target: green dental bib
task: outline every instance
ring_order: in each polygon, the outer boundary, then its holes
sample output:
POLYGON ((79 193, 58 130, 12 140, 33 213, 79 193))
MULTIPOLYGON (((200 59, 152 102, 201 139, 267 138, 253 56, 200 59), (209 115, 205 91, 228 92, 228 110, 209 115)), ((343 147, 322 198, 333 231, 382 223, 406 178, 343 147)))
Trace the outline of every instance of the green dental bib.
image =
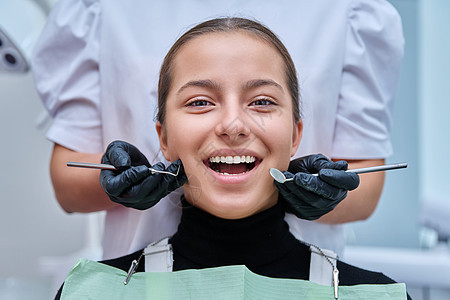
MULTIPOLYGON (((194 270, 186 270, 174 272, 140 272, 133 274, 128 284, 124 285, 127 273, 119 269, 86 259, 80 259, 68 274, 62 292, 61 299, 178 299, 294 299, 334 299, 334 287, 320 285, 309 281, 292 279, 271 278, 255 274, 242 265, 194 270)), ((382 285, 369 285, 339 286, 339 299, 406 299, 406 288, 403 283, 382 285)))

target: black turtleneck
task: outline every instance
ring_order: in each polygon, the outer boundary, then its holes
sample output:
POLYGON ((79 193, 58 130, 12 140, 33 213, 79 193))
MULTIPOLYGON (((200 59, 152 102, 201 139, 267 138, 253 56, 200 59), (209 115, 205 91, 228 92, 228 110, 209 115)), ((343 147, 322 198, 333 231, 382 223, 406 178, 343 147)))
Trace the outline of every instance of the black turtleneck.
MULTIPOLYGON (((245 265, 252 271, 257 274, 276 278, 309 279, 310 256, 309 247, 295 238, 289 231, 288 225, 284 220, 284 211, 280 204, 247 218, 235 220, 227 220, 216 217, 188 204, 184 201, 184 206, 181 220, 177 233, 169 240, 172 245, 174 262, 173 271, 189 269, 198 269, 230 265, 245 265)), ((383 284, 396 283, 392 279, 381 273, 364 270, 338 260, 337 265, 339 272, 339 285, 345 286, 360 284, 383 284)), ((137 260, 142 253, 143 249, 119 258, 103 261, 102 263, 121 269, 127 272, 133 260, 137 260)), ((138 266, 136 272, 145 272, 145 263, 141 262, 138 266)), ((61 287, 55 299, 59 299, 61 292, 61 287)))
MULTIPOLYGON (((309 279, 310 254, 309 247, 295 238, 289 231, 288 225, 284 220, 284 213, 282 205, 278 204, 271 208, 252 216, 243 219, 233 220, 221 219, 190 205, 183 201, 184 206, 181 221, 176 234, 170 239, 173 249, 173 255, 174 261, 173 270, 197 269, 230 265, 245 265, 252 271, 260 275, 278 278, 309 279)), ((338 260, 337 265, 339 272, 339 285, 371 284, 386 284, 396 282, 381 273, 369 271, 352 266, 338 260)), ((134 253, 115 259, 103 261, 103 263, 128 271, 132 261, 139 258, 142 249, 134 253)), ((145 271, 145 264, 141 262, 136 271, 141 272, 145 271)))
POLYGON ((307 246, 299 242, 290 234, 288 226, 284 220, 284 213, 282 206, 278 204, 264 211, 244 219, 232 220, 219 218, 184 202, 182 218, 177 233, 169 240, 173 247, 174 261, 173 270, 196 269, 232 265, 245 265, 252 271, 258 274, 272 277, 308 279, 309 271, 310 253, 307 246))

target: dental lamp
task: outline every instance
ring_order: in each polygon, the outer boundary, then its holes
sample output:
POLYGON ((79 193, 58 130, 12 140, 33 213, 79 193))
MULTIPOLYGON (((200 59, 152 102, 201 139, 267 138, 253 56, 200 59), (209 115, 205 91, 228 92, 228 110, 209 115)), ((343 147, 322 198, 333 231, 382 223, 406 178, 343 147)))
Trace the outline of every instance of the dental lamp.
POLYGON ((15 73, 26 73, 30 68, 29 60, 34 45, 46 21, 46 14, 42 6, 38 2, 30 0, 0 0, 0 72, 15 73))

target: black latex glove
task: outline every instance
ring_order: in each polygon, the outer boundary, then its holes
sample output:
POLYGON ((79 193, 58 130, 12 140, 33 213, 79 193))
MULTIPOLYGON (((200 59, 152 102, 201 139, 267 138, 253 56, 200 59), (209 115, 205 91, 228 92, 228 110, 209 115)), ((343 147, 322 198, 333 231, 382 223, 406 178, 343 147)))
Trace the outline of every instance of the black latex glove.
POLYGON ((111 200, 125 206, 141 210, 145 210, 157 204, 160 200, 171 192, 184 184, 187 180, 182 164, 180 160, 174 162, 166 168, 161 162, 151 166, 146 158, 135 146, 123 141, 112 141, 108 146, 102 158, 102 163, 114 165, 117 170, 102 170, 100 174, 100 184, 111 200), (156 170, 162 170, 174 173, 180 168, 178 176, 174 176, 166 174, 151 173, 149 166, 156 170))
POLYGON ((347 195, 348 191, 357 188, 359 184, 359 177, 356 173, 345 172, 349 166, 346 161, 333 162, 321 154, 316 154, 303 157, 291 161, 288 171, 282 173, 288 178, 294 178, 294 180, 283 183, 275 182, 283 202, 287 211, 292 213, 302 219, 311 220, 315 220, 334 209, 347 195), (310 175, 319 173, 317 176, 310 175))

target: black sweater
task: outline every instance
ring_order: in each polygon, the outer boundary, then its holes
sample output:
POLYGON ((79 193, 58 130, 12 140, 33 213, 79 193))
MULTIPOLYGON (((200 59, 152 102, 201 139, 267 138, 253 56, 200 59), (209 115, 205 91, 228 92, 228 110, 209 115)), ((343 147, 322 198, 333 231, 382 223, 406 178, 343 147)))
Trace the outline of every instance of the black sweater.
MULTIPOLYGON (((231 265, 245 265, 252 271, 260 275, 279 278, 309 279, 310 254, 309 247, 295 238, 289 231, 288 225, 284 220, 284 212, 281 205, 277 205, 258 214, 240 220, 229 220, 218 218, 184 202, 183 214, 177 232, 169 241, 172 245, 174 262, 173 270, 197 269, 231 265)), ((372 284, 381 284, 396 283, 391 279, 380 272, 372 272, 352 266, 338 260, 339 280, 339 285, 372 284)), ((140 256, 142 249, 132 254, 116 259, 103 261, 103 263, 128 271, 132 261, 140 256)), ((144 263, 141 262, 137 271, 144 271, 144 263)))
MULTIPOLYGON (((251 271, 260 275, 278 278, 309 279, 310 254, 309 246, 297 240, 289 231, 288 225, 284 220, 284 213, 282 206, 278 204, 269 209, 247 218, 236 220, 229 220, 218 218, 184 202, 183 212, 177 233, 168 241, 172 244, 174 261, 173 271, 188 269, 198 269, 231 265, 246 265, 251 271)), ((339 285, 374 284, 384 284, 395 283, 395 281, 381 273, 370 271, 355 267, 338 260, 337 265, 339 272, 339 285)), ((143 250, 139 250, 134 253, 115 259, 102 261, 102 263, 121 269, 127 272, 133 260, 138 259, 143 250)), ((141 260, 136 272, 143 272, 146 264, 141 260)))

